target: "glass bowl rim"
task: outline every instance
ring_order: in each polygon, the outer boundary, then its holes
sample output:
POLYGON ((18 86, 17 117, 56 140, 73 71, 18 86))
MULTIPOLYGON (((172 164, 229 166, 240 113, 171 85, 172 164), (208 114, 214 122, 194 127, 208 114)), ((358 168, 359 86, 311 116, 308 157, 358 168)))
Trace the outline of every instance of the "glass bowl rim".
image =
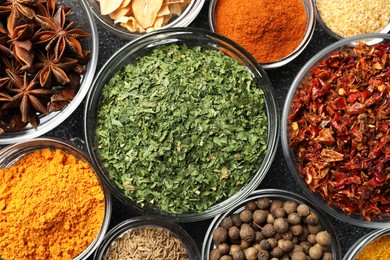
POLYGON ((144 215, 134 217, 124 220, 113 227, 105 236, 102 242, 99 246, 95 251, 94 255, 94 259, 101 259, 111 246, 113 242, 114 242, 124 234, 130 231, 146 227, 157 228, 161 228, 168 231, 181 241, 186 249, 190 260, 196 260, 200 259, 200 253, 198 248, 194 240, 185 229, 178 224, 168 219, 157 216, 144 215))
MULTIPOLYGON (((186 27, 197 17, 201 10, 206 0, 191 0, 190 4, 184 9, 182 14, 171 21, 160 29, 154 31, 159 31, 163 29, 177 27, 186 27)), ((99 10, 97 10, 92 4, 93 0, 82 0, 87 1, 92 13, 98 22, 106 29, 110 32, 117 36, 125 39, 132 40, 150 33, 133 33, 124 28, 107 23, 103 17, 108 15, 102 15, 99 10)))
MULTIPOLYGON (((310 42, 315 30, 316 21, 315 14, 315 8, 314 4, 312 0, 301 0, 304 6, 307 15, 306 30, 304 36, 301 42, 295 50, 283 58, 273 62, 265 63, 259 63, 265 69, 272 69, 281 67, 287 64, 293 60, 300 55, 310 42)), ((218 0, 210 0, 209 8, 208 11, 208 15, 209 27, 211 31, 217 33, 214 21, 215 19, 215 11, 218 0)))
POLYGON ((76 0, 80 3, 81 9, 85 15, 87 22, 90 28, 91 37, 89 39, 91 43, 90 50, 91 54, 91 58, 87 65, 87 72, 83 75, 80 87, 76 95, 67 106, 59 111, 53 112, 46 116, 50 121, 43 123, 41 122, 37 129, 22 129, 19 131, 7 133, 0 135, 0 145, 11 144, 29 140, 43 135, 55 128, 65 121, 80 105, 84 99, 89 89, 89 87, 92 83, 96 70, 98 61, 99 51, 99 43, 97 27, 92 14, 89 8, 85 2, 85 0, 76 0), (4 135, 8 135, 11 137, 4 137, 4 135))
POLYGON ((0 167, 4 162, 8 162, 7 165, 12 165, 20 159, 28 154, 32 153, 32 152, 46 148, 53 149, 59 149, 65 152, 73 155, 77 158, 87 163, 92 167, 94 174, 99 182, 104 194, 104 215, 101 226, 98 233, 92 242, 78 255, 73 259, 76 260, 87 259, 101 243, 108 229, 112 213, 112 203, 111 196, 108 189, 94 168, 87 154, 83 150, 72 143, 58 138, 38 138, 11 144, 0 149, 0 167), (13 156, 18 155, 17 161, 13 156), (12 159, 12 161, 8 160, 12 159))
MULTIPOLYGON (((109 58, 98 73, 88 94, 84 111, 84 133, 87 150, 93 164, 114 195, 126 204, 134 207, 141 213, 149 211, 159 215, 164 215, 170 218, 174 218, 179 222, 190 222, 202 220, 209 218, 227 209, 230 205, 247 196, 251 191, 255 189, 265 176, 270 167, 276 153, 276 150, 279 139, 279 117, 277 105, 273 88, 266 73, 250 55, 241 47, 232 41, 222 36, 205 29, 187 27, 185 28, 169 28, 149 33, 130 42, 125 45, 109 58), (100 98, 100 91, 109 78, 105 79, 104 71, 109 69, 116 59, 125 53, 127 55, 139 45, 148 43, 157 36, 158 42, 164 43, 167 37, 177 37, 186 35, 206 37, 209 41, 212 38, 213 43, 232 45, 239 54, 250 63, 252 73, 256 73, 256 78, 264 80, 261 86, 265 94, 265 103, 268 120, 268 148, 259 167, 253 178, 235 194, 217 203, 205 211, 193 213, 174 213, 152 210, 148 207, 140 208, 137 204, 126 197, 112 184, 100 163, 98 157, 99 157, 94 148, 95 137, 87 134, 92 125, 89 124, 90 116, 89 110, 96 110, 96 106, 92 104, 96 98, 100 98), (105 82, 100 82, 102 77, 105 82)), ((259 82, 256 83, 260 86, 259 82)))
POLYGON ((294 201, 298 201, 307 205, 319 216, 320 223, 326 225, 327 231, 331 234, 332 238, 332 246, 333 250, 332 255, 337 257, 333 259, 341 259, 341 247, 335 232, 335 229, 332 223, 329 219, 327 215, 314 203, 308 199, 298 194, 291 191, 279 189, 268 188, 266 189, 261 189, 253 191, 248 197, 243 200, 238 204, 233 206, 227 211, 214 217, 208 228, 202 244, 202 251, 201 253, 202 259, 209 260, 209 253, 211 249, 212 241, 212 233, 217 226, 219 225, 223 218, 243 208, 246 202, 251 201, 258 198, 267 197, 273 197, 286 199, 290 199, 294 201))
MULTIPOLYGON (((296 91, 303 79, 308 75, 310 68, 311 68, 329 54, 344 46, 354 46, 360 41, 368 39, 378 39, 390 41, 390 35, 379 33, 374 34, 366 34, 342 39, 327 46, 311 58, 300 70, 295 77, 290 87, 286 97, 282 112, 281 125, 281 142, 283 153, 287 163, 289 170, 302 189, 309 199, 319 205, 324 211, 337 219, 356 226, 368 228, 374 228, 378 229, 387 227, 390 224, 385 222, 366 221, 352 218, 345 214, 337 211, 332 207, 326 205, 325 201, 315 195, 317 194, 310 191, 306 184, 296 170, 293 153, 289 147, 288 132, 287 126, 288 124, 288 116, 290 111, 290 107, 296 91)), ((377 41, 370 41, 369 43, 377 44, 377 41)))

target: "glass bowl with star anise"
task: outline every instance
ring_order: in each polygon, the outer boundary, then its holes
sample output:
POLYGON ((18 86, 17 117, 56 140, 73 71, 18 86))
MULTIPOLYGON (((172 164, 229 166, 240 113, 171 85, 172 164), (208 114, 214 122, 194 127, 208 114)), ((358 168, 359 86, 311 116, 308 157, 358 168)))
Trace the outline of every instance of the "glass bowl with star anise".
POLYGON ((0 144, 14 143, 40 136, 53 129, 65 120, 78 106, 86 95, 96 69, 98 48, 97 29, 90 10, 83 0, 69 0, 65 1, 49 0, 38 1, 34 0, 19 1, 15 0, 0 0, 0 144))

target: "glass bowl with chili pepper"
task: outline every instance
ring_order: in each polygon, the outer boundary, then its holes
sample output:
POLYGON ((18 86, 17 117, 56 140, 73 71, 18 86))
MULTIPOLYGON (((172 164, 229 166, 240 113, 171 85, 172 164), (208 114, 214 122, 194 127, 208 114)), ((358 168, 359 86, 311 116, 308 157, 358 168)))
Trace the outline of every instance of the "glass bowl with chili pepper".
POLYGON ((262 66, 265 69, 277 68, 287 64, 298 56, 306 47, 310 41, 314 32, 316 20, 314 2, 309 0, 268 1, 270 0, 252 1, 222 0, 211 0, 209 7, 208 18, 211 30, 231 39, 246 49, 262 66))
POLYGON ((227 211, 215 217, 210 224, 204 239, 202 249, 202 259, 208 260, 217 259, 227 255, 236 259, 308 259, 341 259, 341 249, 332 224, 322 210, 309 200, 293 192, 275 189, 254 190, 248 197, 237 205, 232 207, 227 211))
POLYGON ((31 3, 16 3, 7 0, 2 6, 4 15, 0 17, 0 144, 16 143, 34 138, 43 135, 57 126, 72 114, 83 100, 91 84, 97 66, 98 48, 98 39, 97 28, 90 9, 83 0, 73 0, 61 1, 50 0, 46 1, 31 1, 31 3))
POLYGON ((140 216, 125 220, 113 227, 106 235, 103 241, 95 252, 94 259, 118 259, 119 255, 123 259, 129 258, 134 259, 179 259, 200 260, 200 254, 197 245, 191 236, 178 224, 172 221, 166 219, 153 216, 140 216))
POLYGON ((381 229, 369 232, 358 240, 351 247, 343 257, 344 260, 364 260, 385 259, 389 259, 390 255, 389 247, 390 237, 390 228, 381 229))
POLYGON ((390 219, 389 197, 390 151, 389 141, 390 73, 390 34, 368 34, 344 39, 328 46, 307 62, 293 81, 285 102, 282 119, 282 145, 285 157, 292 174, 308 196, 312 200, 328 213, 341 220, 354 225, 371 228, 383 228, 388 227, 390 219))
POLYGON ((54 259, 65 258, 78 260, 88 259, 103 240, 108 228, 111 216, 112 206, 111 198, 108 188, 104 185, 91 164, 87 155, 72 143, 54 138, 37 138, 7 146, 0 150, 0 174, 1 178, 0 187, 2 191, 0 195, 0 204, 1 212, 0 216, 2 240, 0 247, 0 258, 9 259, 13 258, 24 259, 28 255, 43 259, 54 259))
POLYGON ((163 28, 182 27, 188 26, 197 16, 205 3, 205 0, 131 0, 118 0, 114 1, 106 0, 88 0, 89 5, 97 21, 106 29, 111 33, 117 36, 127 39, 133 39, 143 35, 149 32, 155 31, 163 28))
POLYGON ((182 222, 191 222, 210 218, 224 211, 244 198, 262 181, 274 158, 278 140, 278 115, 272 86, 266 74, 252 57, 243 49, 231 40, 206 30, 195 28, 169 28, 147 34, 132 41, 116 52, 105 64, 99 72, 88 95, 84 112, 85 118, 84 131, 87 149, 98 171, 115 196, 125 204, 131 206, 138 212, 162 216, 182 222))

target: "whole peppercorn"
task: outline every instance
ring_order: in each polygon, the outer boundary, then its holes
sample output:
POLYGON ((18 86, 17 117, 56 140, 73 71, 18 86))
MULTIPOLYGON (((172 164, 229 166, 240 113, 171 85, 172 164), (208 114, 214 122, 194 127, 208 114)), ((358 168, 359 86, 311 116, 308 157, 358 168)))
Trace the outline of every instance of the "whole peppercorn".
POLYGON ((228 231, 228 235, 230 239, 235 240, 240 239, 240 229, 236 226, 232 226, 228 231))
POLYGON ((317 260, 317 259, 321 259, 323 253, 323 249, 322 248, 319 244, 316 244, 310 248, 309 251, 309 255, 312 259, 317 260))
POLYGON ((310 214, 310 208, 305 204, 300 204, 297 208, 297 212, 301 217, 305 217, 310 214))
POLYGON ((298 213, 294 212, 293 213, 289 213, 288 217, 287 218, 288 223, 289 223, 293 225, 300 224, 301 222, 301 217, 298 213))
POLYGON ((283 251, 280 247, 276 247, 272 249, 270 253, 273 257, 279 258, 282 257, 283 253, 283 251))
POLYGON ((262 210, 259 209, 259 210, 254 211, 253 216, 253 221, 257 223, 257 224, 261 224, 266 222, 268 213, 268 211, 262 210))
POLYGON ((312 212, 310 212, 310 214, 306 216, 306 222, 310 225, 317 225, 319 220, 317 214, 316 214, 312 212))
POLYGON ((215 248, 211 250, 210 253, 210 260, 218 260, 220 259, 222 255, 219 251, 219 250, 215 248))
POLYGON ((288 221, 284 218, 282 217, 276 218, 273 225, 276 232, 280 233, 284 233, 288 231, 289 230, 289 226, 288 221))
POLYGON ((271 201, 270 203, 270 199, 266 198, 261 198, 257 199, 256 203, 258 208, 261 209, 265 210, 265 209, 269 208, 271 201))
POLYGON ((239 215, 240 216, 240 220, 243 222, 247 223, 251 222, 253 218, 252 216, 252 212, 250 210, 246 209, 242 211, 241 211, 239 215))
POLYGON ((220 226, 227 230, 229 230, 234 224, 232 219, 228 216, 228 217, 223 218, 221 222, 220 226))
POLYGON ((309 231, 310 234, 316 234, 320 231, 321 231, 322 228, 320 224, 316 224, 318 225, 308 225, 307 227, 309 231))
POLYGON ((298 251, 294 252, 291 256, 291 260, 305 260, 307 256, 304 252, 300 251, 298 251))
POLYGON ((230 248, 230 247, 227 243, 223 243, 217 246, 218 251, 222 254, 220 255, 224 255, 229 254, 230 248))
POLYGON ((235 226, 240 227, 242 223, 242 222, 240 218, 239 214, 235 213, 230 216, 230 217, 232 220, 235 226))
POLYGON ((233 260, 245 260, 245 255, 243 251, 241 249, 240 251, 234 252, 232 255, 233 260))
POLYGON ((258 258, 256 259, 261 260, 268 260, 270 256, 269 252, 265 250, 260 250, 258 253, 258 258))
POLYGON ((251 228, 249 224, 245 223, 241 225, 241 228, 239 233, 241 238, 241 239, 249 242, 253 241, 255 237, 255 233, 253 229, 254 228, 251 228))
POLYGON ((331 238, 330 234, 326 231, 321 231, 317 233, 315 237, 316 242, 322 246, 326 246, 324 247, 330 246, 331 242, 331 238))
POLYGON ((225 229, 221 227, 217 227, 214 231, 212 237, 213 235, 213 238, 214 244, 218 245, 223 243, 226 242, 227 242, 228 235, 226 229, 225 229))
POLYGON ((299 236, 303 233, 303 229, 302 225, 291 225, 289 228, 289 229, 293 234, 295 236, 299 236))
POLYGON ((276 219, 277 218, 282 218, 286 216, 286 210, 285 212, 284 208, 280 207, 279 208, 275 208, 273 212, 272 212, 276 219))
POLYGON ((251 211, 252 212, 253 212, 257 209, 257 205, 255 201, 251 200, 253 201, 249 201, 245 203, 245 209, 247 209, 251 211))
POLYGON ((286 201, 283 206, 283 207, 287 214, 292 214, 290 213, 296 212, 298 205, 295 201, 286 201))
POLYGON ((264 236, 268 238, 273 237, 275 233, 275 230, 272 224, 266 224, 262 229, 261 231, 264 236))
POLYGON ((248 248, 244 251, 246 259, 249 260, 255 260, 257 259, 258 251, 257 249, 253 247, 250 247, 248 248))

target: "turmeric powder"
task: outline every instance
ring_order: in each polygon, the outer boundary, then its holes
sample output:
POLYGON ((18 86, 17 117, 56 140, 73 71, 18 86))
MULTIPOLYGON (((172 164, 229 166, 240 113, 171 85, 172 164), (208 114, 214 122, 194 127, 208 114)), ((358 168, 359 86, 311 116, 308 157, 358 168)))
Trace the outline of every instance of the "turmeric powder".
POLYGON ((389 249, 390 241, 390 235, 386 235, 378 238, 371 242, 357 255, 356 260, 386 260, 390 259, 390 247, 389 249))
POLYGON ((0 258, 5 260, 14 259, 72 259, 84 251, 93 241, 100 230, 104 218, 105 206, 104 193, 90 165, 70 154, 59 149, 53 150, 46 148, 27 155, 8 168, 0 169, 0 258))

